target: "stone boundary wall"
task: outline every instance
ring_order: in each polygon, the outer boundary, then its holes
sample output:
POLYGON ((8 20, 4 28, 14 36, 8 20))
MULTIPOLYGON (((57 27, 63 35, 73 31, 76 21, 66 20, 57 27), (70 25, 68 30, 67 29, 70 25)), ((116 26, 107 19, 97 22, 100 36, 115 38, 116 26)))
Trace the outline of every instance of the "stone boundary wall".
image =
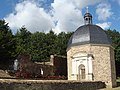
POLYGON ((67 77, 67 58, 62 56, 54 56, 54 57, 53 61, 54 59, 53 64, 55 68, 55 76, 60 76, 58 75, 67 77))
POLYGON ((19 80, 15 79, 0 79, 0 90, 96 90, 100 89, 105 88, 105 83, 103 82, 98 81, 94 82, 81 82, 75 81, 59 80, 23 80, 17 79, 19 80))

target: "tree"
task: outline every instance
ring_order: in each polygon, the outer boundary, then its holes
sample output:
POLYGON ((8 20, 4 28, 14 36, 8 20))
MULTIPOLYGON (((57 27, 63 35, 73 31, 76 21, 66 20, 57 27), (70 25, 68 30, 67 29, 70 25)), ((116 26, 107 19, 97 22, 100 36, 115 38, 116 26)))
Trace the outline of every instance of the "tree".
POLYGON ((50 31, 50 32, 46 34, 41 32, 37 32, 31 35, 31 40, 30 38, 31 44, 30 42, 31 48, 30 46, 31 50, 30 51, 32 58, 33 61, 48 61, 51 54, 54 54, 54 48, 55 50, 54 45, 54 44, 56 37, 56 36, 53 31, 50 31))
POLYGON ((111 29, 107 30, 106 32, 110 37, 112 41, 112 46, 114 47, 115 51, 115 59, 116 61, 120 61, 120 33, 115 30, 109 30, 111 29))
POLYGON ((55 54, 55 49, 56 51, 55 44, 57 42, 55 42, 57 38, 57 35, 51 30, 50 29, 49 33, 46 34, 45 43, 46 43, 46 47, 48 55, 49 58, 51 54, 52 55, 55 54))
POLYGON ((119 78, 120 76, 120 33, 115 30, 109 30, 111 29, 107 30, 106 32, 110 37, 112 41, 112 46, 114 47, 115 55, 116 71, 116 73, 119 78))
POLYGON ((1 67, 0 68, 4 68, 9 67, 7 66, 11 63, 15 56, 15 50, 16 46, 14 38, 14 36, 13 36, 11 31, 8 25, 9 24, 4 21, 4 20, 0 20, 0 62, 1 66, 0 64, 1 67))
POLYGON ((16 51, 16 55, 17 55, 25 53, 29 53, 30 41, 31 32, 29 32, 23 25, 23 28, 22 26, 18 32, 17 30, 17 33, 15 35, 16 44, 17 46, 16 51))
POLYGON ((47 52, 46 49, 45 34, 46 33, 39 32, 35 32, 37 33, 32 34, 30 38, 30 48, 29 46, 30 49, 29 50, 32 57, 32 60, 35 61, 43 61, 44 58, 45 60, 47 56, 46 53, 47 52))
POLYGON ((66 52, 67 46, 68 41, 73 32, 67 32, 69 33, 62 32, 60 33, 59 33, 55 42, 55 48, 56 52, 54 52, 58 55, 62 55, 66 56, 66 52))

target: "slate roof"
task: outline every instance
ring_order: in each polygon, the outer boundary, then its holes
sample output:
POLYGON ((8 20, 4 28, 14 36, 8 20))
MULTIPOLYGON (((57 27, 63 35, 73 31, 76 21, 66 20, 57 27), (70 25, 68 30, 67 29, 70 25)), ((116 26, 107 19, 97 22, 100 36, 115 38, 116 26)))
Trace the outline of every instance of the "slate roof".
POLYGON ((101 27, 100 27, 96 25, 88 24, 89 25, 84 25, 78 28, 73 34, 70 38, 68 43, 68 47, 80 45, 89 44, 111 44, 111 40, 110 37, 108 37, 101 27))
POLYGON ((93 16, 89 13, 85 13, 84 17, 91 17, 93 16))

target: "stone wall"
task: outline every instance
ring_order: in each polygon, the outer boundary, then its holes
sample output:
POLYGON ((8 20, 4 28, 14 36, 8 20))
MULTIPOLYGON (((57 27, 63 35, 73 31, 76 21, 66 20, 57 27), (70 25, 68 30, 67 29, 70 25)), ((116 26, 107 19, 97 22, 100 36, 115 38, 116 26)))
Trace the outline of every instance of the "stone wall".
POLYGON ((91 50, 93 55, 94 55, 93 66, 93 73, 95 82, 97 80, 105 81, 104 82, 106 83, 107 87, 112 87, 116 86, 115 84, 116 80, 115 77, 116 79, 115 69, 111 68, 114 67, 115 67, 114 61, 115 62, 113 57, 114 55, 115 54, 110 52, 112 52, 111 47, 105 46, 91 46, 91 50))
MULTIPOLYGON (((53 70, 54 72, 54 66, 52 65, 47 65, 43 63, 38 64, 40 63, 35 63, 31 61, 31 59, 30 55, 24 54, 20 54, 22 55, 19 55, 17 59, 19 63, 18 68, 20 69, 16 71, 20 72, 18 71, 23 72, 29 73, 34 76, 38 76, 42 75, 46 77, 47 76, 53 76, 54 74, 53 70), (40 72, 43 71, 43 73, 40 72)), ((30 78, 29 76, 28 78, 30 78)))
POLYGON ((43 70, 45 72, 44 75, 47 76, 45 75, 52 76, 63 76, 67 77, 67 57, 65 56, 55 55, 51 55, 50 58, 50 62, 44 62, 40 63, 36 62, 36 64, 45 66, 43 70), (50 74, 49 75, 49 73, 50 73, 50 74))
POLYGON ((105 82, 108 87, 116 86, 116 83, 115 78, 116 80, 115 68, 114 53, 112 47, 109 45, 101 45, 87 44, 85 45, 75 46, 70 48, 67 52, 67 58, 68 62, 67 60, 68 66, 68 80, 72 80, 71 76, 72 58, 73 55, 80 52, 81 53, 92 54, 94 59, 93 58, 92 64, 93 62, 93 81, 101 81, 105 82))
POLYGON ((53 64, 55 68, 55 75, 57 76, 61 75, 59 76, 63 76, 67 77, 67 58, 66 57, 58 56, 54 56, 54 60, 53 64))
POLYGON ((72 70, 71 72, 72 68, 72 56, 77 53, 81 52, 82 53, 90 53, 90 45, 80 45, 82 46, 77 46, 69 48, 69 50, 67 52, 67 59, 68 73, 68 80, 72 80, 71 76, 72 70))
POLYGON ((32 81, 27 81, 23 80, 25 81, 18 80, 14 81, 10 81, 10 83, 7 79, 7 82, 3 82, 3 79, 1 83, 0 81, 0 90, 96 90, 100 89, 105 88, 105 84, 102 82, 97 81, 95 82, 79 82, 75 81, 77 82, 73 81, 54 81, 56 80, 52 81, 53 80, 47 81, 49 80, 42 81, 38 80, 34 81, 30 80, 32 81))
POLYGON ((114 88, 117 84, 116 81, 116 68, 115 63, 114 50, 113 48, 110 48, 110 51, 111 55, 110 53, 111 64, 112 74, 111 72, 112 76, 111 79, 112 77, 112 83, 114 88))

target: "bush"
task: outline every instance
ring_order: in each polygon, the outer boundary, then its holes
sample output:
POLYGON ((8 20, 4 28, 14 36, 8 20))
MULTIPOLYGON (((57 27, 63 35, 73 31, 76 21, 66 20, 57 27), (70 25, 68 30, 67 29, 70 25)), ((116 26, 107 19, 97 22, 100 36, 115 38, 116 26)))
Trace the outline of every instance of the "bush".
POLYGON ((26 72, 16 72, 15 75, 16 77, 23 78, 32 78, 34 76, 30 73, 26 72))

